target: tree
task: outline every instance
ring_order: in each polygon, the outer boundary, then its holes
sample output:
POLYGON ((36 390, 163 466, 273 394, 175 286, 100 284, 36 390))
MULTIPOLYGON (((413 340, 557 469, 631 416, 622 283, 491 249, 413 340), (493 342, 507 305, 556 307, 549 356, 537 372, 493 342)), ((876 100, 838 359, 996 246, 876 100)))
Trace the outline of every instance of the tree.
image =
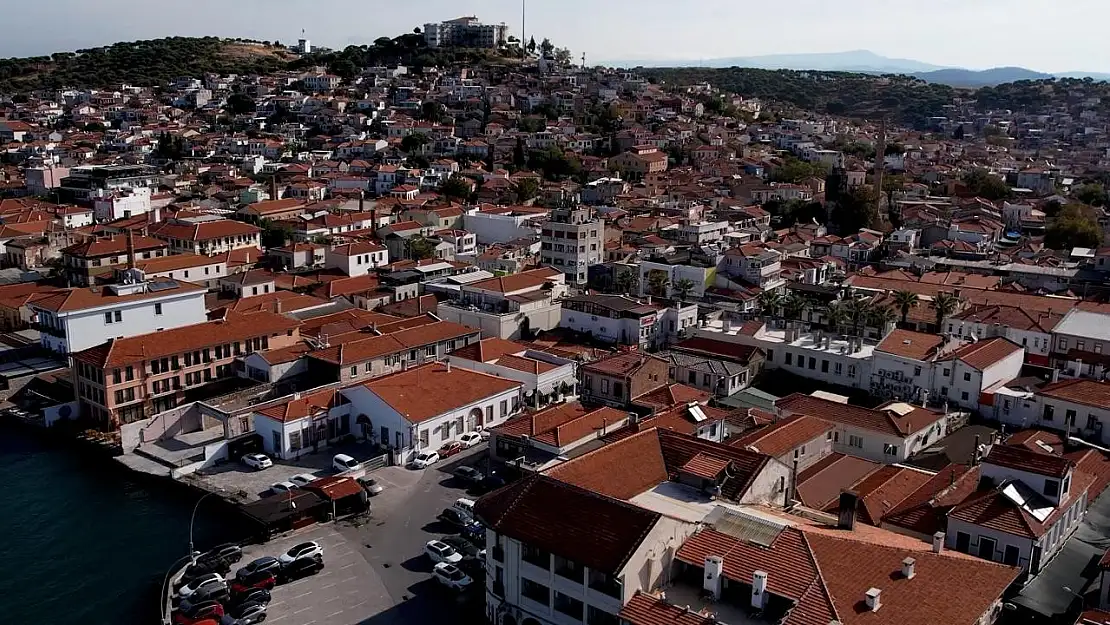
POLYGON ((899 290, 894 293, 894 302, 900 312, 902 325, 905 326, 908 322, 908 315, 911 309, 915 307, 919 304, 919 297, 915 292, 907 290, 899 290))
POLYGON ((353 61, 347 58, 340 58, 331 65, 331 72, 338 76, 343 80, 348 81, 355 77, 358 73, 358 68, 353 61))
POLYGON ((535 53, 537 46, 534 37, 531 37, 526 47, 528 53, 533 54, 535 53))
POLYGON ((843 305, 843 310, 846 320, 852 327, 854 336, 862 336, 862 332, 869 318, 871 310, 871 304, 865 299, 859 298, 855 298, 847 301, 843 305))
POLYGON ((824 167, 818 164, 810 163, 791 157, 786 157, 783 164, 772 170, 769 177, 771 181, 795 184, 807 178, 816 176, 823 178, 827 173, 824 167))
POLYGON ((557 65, 565 67, 571 65, 572 59, 572 52, 567 48, 558 48, 554 50, 553 57, 557 65))
POLYGON ((846 235, 857 232, 859 229, 872 227, 877 221, 878 217, 875 205, 875 196, 871 188, 867 186, 858 186, 839 196, 830 217, 839 227, 841 233, 846 235))
POLYGON ((780 305, 782 307, 785 318, 789 320, 800 320, 802 315, 809 305, 809 302, 803 297, 793 292, 791 292, 781 299, 780 305))
POLYGON ((429 139, 424 133, 413 133, 403 137, 401 141, 401 149, 406 152, 410 153, 420 151, 423 147, 429 143, 429 139))
POLYGON ((944 319, 954 313, 960 306, 961 300, 954 295, 943 291, 937 293, 928 306, 935 312, 935 319, 936 329, 939 333, 943 326, 944 319))
POLYGON ((822 311, 822 315, 825 319, 825 325, 827 330, 832 331, 838 331, 840 327, 847 323, 847 316, 843 302, 833 301, 826 305, 822 311))
POLYGON ((552 43, 548 38, 544 38, 540 44, 540 50, 544 57, 549 57, 552 53, 554 49, 554 45, 552 43))
POLYGON ((540 184, 535 178, 529 177, 525 177, 516 182, 513 186, 514 193, 516 194, 518 202, 524 203, 538 196, 540 191, 540 184))
POLYGON ((690 294, 696 287, 696 283, 692 280, 688 278, 682 278, 674 282, 673 288, 679 300, 686 301, 690 294))
POLYGON ((626 269, 617 274, 614 282, 617 292, 622 294, 633 295, 637 293, 639 289, 639 272, 630 269, 626 269))
POLYGON ((526 166, 527 160, 524 145, 523 137, 518 137, 513 154, 513 164, 516 169, 520 169, 526 166))
POLYGON ((975 195, 993 201, 1011 198, 1012 191, 1005 181, 981 168, 976 168, 965 175, 964 182, 975 195))
POLYGON ((1063 207, 1048 227, 1045 236, 1045 245, 1050 248, 1060 250, 1069 250, 1076 247, 1096 248, 1100 245, 1102 238, 1102 232, 1093 209, 1087 206, 1078 204, 1070 204, 1063 207))
POLYGON ((1101 184, 1095 183, 1088 183, 1077 188, 1074 193, 1075 198, 1084 204, 1095 206, 1106 206, 1108 198, 1106 189, 1101 184))
POLYGON ((890 325, 895 323, 898 318, 898 314, 891 306, 875 306, 870 309, 868 315, 868 324, 879 329, 881 335, 885 333, 885 329, 890 325))
POLYGON ((416 235, 406 240, 406 245, 408 249, 409 255, 413 260, 420 260, 430 258, 434 255, 435 251, 436 243, 430 239, 421 235, 416 235))
POLYGON ((464 200, 470 197, 472 188, 471 184, 463 176, 454 175, 441 184, 439 191, 445 198, 449 199, 454 198, 464 200))
POLYGON ((236 92, 229 96, 227 102, 227 109, 232 113, 236 115, 244 114, 256 111, 256 105, 253 99, 246 95, 240 92, 236 92))
POLYGON ((781 294, 777 291, 763 291, 757 295, 757 301, 759 304, 762 314, 769 317, 775 315, 782 300, 781 294))
POLYGON ((267 219, 262 219, 259 225, 262 230, 260 238, 263 247, 267 249, 284 246, 288 240, 292 239, 293 235, 292 227, 285 223, 277 222, 267 219))
POLYGON ((648 275, 648 292, 653 295, 661 297, 665 297, 667 293, 670 282, 668 274, 660 270, 651 270, 648 275))
POLYGON ((421 108, 421 114, 424 120, 428 121, 434 124, 438 124, 442 122, 444 112, 444 108, 440 103, 433 101, 427 101, 422 103, 421 108))

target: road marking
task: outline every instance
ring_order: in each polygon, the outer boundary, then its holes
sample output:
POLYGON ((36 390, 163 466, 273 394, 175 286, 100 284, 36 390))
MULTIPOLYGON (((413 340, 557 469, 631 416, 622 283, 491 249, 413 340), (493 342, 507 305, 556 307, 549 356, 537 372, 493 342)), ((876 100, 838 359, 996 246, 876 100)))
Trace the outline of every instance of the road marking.
POLYGON ((290 597, 290 600, 294 600, 299 599, 312 593, 311 589, 310 591, 297 595, 290 597))
POLYGON ((322 590, 333 587, 337 585, 336 583, 333 583, 326 585, 319 588, 318 590, 322 590))
POLYGON ((312 609, 316 606, 309 605, 304 607, 299 610, 296 610, 291 613, 295 615, 312 609))
POLYGON ((357 565, 359 563, 355 562, 354 562, 347 564, 339 568, 339 570, 343 570, 357 565))
POLYGON ((341 614, 345 611, 344 610, 340 610, 327 615, 326 619, 327 618, 330 618, 341 614))

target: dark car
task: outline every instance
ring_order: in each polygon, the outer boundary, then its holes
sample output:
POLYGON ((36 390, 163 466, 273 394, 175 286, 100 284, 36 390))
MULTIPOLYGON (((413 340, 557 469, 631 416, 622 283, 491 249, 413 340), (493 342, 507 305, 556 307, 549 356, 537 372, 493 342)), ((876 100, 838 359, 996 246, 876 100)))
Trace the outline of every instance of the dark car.
POLYGON ((229 565, 235 564, 242 560, 243 554, 242 549, 239 545, 233 544, 225 544, 216 547, 204 553, 197 558, 197 562, 214 562, 222 560, 229 565))
POLYGON ((224 560, 212 562, 203 562, 199 561, 188 566, 183 573, 180 581, 180 585, 184 585, 202 576, 213 573, 219 574, 222 576, 230 570, 230 565, 224 560))
POLYGON ((265 609, 266 605, 259 602, 246 602, 232 607, 226 612, 237 619, 242 618, 243 615, 254 611, 259 607, 265 609))
POLYGON ((212 600, 223 602, 228 600, 231 597, 227 583, 219 583, 213 582, 202 586, 189 596, 189 602, 194 603, 212 600))
POLYGON ((462 527, 460 531, 460 536, 464 539, 472 543, 480 548, 484 548, 486 540, 486 528, 480 523, 471 519, 467 524, 462 527))
POLYGON ((323 557, 310 557, 308 558, 299 558, 287 564, 283 565, 277 576, 278 583, 286 583, 315 574, 324 568, 323 557))
POLYGON ((259 571, 268 571, 275 574, 281 567, 281 563, 277 558, 269 556, 265 556, 254 560, 236 571, 236 577, 244 576, 259 571))
POLYGON ((497 475, 492 474, 483 478, 480 484, 480 488, 485 492, 490 492, 498 489, 506 485, 505 479, 497 475))
POLYGON ((218 606, 223 607, 217 600, 208 600, 199 602, 195 602, 187 600, 183 600, 178 608, 180 613, 189 618, 198 618, 198 615, 204 613, 213 606, 218 606))
POLYGON ((466 526, 470 521, 470 519, 464 516, 459 512, 452 508, 445 508, 437 517, 437 519, 454 526, 461 528, 466 526))
POLYGON ((232 593, 245 593, 253 589, 260 589, 271 590, 276 584, 276 578, 274 573, 268 570, 256 570, 234 578, 230 583, 230 589, 232 593))
POLYGON ((262 588, 252 588, 240 593, 236 593, 233 597, 233 601, 232 605, 237 605, 249 603, 260 603, 264 605, 269 604, 272 598, 269 590, 262 588))
POLYGON ((483 480, 484 476, 481 471, 469 466, 459 466, 453 473, 454 477, 465 483, 472 484, 478 484, 483 480))
POLYGON ((457 552, 462 555, 464 560, 473 560, 485 555, 482 553, 483 549, 469 540, 461 536, 445 536, 438 539, 442 542, 450 546, 457 552))

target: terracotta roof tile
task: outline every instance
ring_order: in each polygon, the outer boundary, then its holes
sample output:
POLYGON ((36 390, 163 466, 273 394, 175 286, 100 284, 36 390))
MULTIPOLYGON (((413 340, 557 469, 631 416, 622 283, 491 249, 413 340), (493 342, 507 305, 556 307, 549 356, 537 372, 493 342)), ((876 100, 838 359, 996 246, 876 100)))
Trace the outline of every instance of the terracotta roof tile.
POLYGON ((393 374, 367 382, 363 386, 372 392, 411 423, 418 423, 504 392, 521 388, 521 383, 460 368, 433 363, 393 374))
MULTIPOLYGON (((776 401, 776 409, 786 413, 811 415, 833 423, 843 423, 882 433, 903 437, 915 433, 944 418, 942 414, 918 407, 904 416, 891 410, 871 409, 836 402, 798 393, 796 393, 776 401)), ((889 402, 885 407, 898 402, 889 402)))
POLYGON ((883 516, 881 522, 883 527, 892 526, 928 537, 939 531, 945 531, 949 511, 975 493, 978 488, 980 472, 978 467, 952 464, 938 473, 883 516))
POLYGON ((848 490, 862 479, 880 469, 883 465, 864 459, 837 453, 833 453, 798 473, 797 480, 797 494, 800 501, 807 507, 819 510, 823 510, 837 500, 841 491, 848 490))
MULTIPOLYGON (((795 449, 812 440, 824 437, 826 433, 833 430, 833 425, 824 420, 806 415, 793 415, 768 426, 729 441, 728 445, 746 448, 751 448, 755 451, 777 457, 790 453, 795 449)), ((817 450, 810 450, 812 454, 817 450)))
POLYGON ((965 345, 947 356, 943 360, 961 360, 970 366, 980 371, 984 370, 989 366, 1018 351, 1024 351, 1023 347, 1001 337, 997 337, 965 345))
POLYGON ((1039 390, 1037 394, 1047 397, 1069 401, 1099 408, 1110 409, 1110 382, 1106 382, 1080 378, 1072 380, 1066 380, 1046 385, 1039 390))
POLYGON ((876 346, 875 350, 914 360, 923 361, 930 360, 944 344, 944 338, 938 335, 928 334, 901 329, 897 329, 892 332, 881 342, 876 346))

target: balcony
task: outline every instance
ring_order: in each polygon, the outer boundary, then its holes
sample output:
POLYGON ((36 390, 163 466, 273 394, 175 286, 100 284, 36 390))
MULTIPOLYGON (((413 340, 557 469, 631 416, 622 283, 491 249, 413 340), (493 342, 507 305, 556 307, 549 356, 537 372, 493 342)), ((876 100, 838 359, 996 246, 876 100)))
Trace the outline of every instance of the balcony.
POLYGON ((591 570, 589 573, 589 580, 588 587, 592 590, 596 591, 613 598, 620 600, 623 595, 621 582, 616 577, 591 570))

